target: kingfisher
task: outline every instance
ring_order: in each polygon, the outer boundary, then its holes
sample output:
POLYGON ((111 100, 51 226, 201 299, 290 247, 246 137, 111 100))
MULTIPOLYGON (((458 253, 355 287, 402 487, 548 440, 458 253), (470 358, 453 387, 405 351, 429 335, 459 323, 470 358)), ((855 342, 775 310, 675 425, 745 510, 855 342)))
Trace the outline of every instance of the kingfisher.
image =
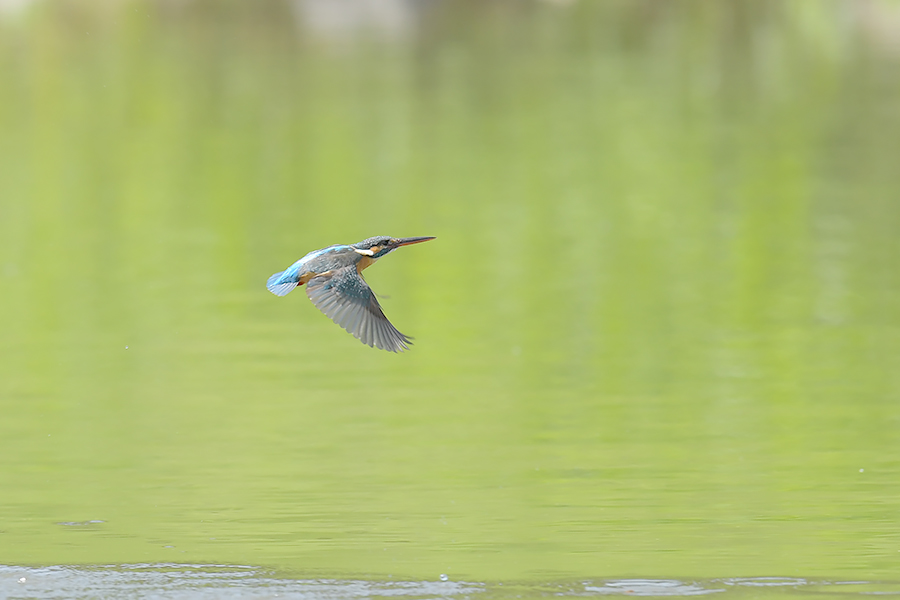
POLYGON ((394 238, 387 236, 376 236, 351 245, 335 245, 308 253, 284 271, 273 274, 267 281, 268 290, 278 296, 284 296, 298 286, 307 285, 307 295, 316 307, 337 324, 368 346, 395 352, 403 351, 409 348, 411 338, 397 330, 386 317, 373 292, 362 276, 362 271, 373 264, 380 258, 402 246, 433 240, 434 236, 402 238, 394 238))

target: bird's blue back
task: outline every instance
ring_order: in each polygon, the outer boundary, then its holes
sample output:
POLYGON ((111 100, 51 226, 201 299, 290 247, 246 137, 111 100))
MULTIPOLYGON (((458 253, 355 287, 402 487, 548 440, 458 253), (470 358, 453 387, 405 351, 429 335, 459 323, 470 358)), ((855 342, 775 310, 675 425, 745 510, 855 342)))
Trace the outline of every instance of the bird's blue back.
POLYGON ((273 293, 279 296, 284 296, 295 288, 299 284, 301 276, 308 272, 320 273, 356 264, 363 257, 348 245, 334 245, 323 249, 312 251, 283 271, 272 275, 267 282, 267 288, 273 293))

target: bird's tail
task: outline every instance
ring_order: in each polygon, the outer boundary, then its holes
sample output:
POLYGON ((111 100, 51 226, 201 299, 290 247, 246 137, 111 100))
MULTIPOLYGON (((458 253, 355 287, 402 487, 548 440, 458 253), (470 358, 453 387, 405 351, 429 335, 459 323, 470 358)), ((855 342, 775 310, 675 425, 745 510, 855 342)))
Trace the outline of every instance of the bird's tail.
POLYGON ((267 289, 274 294, 278 296, 284 296, 293 290, 299 283, 293 276, 286 271, 282 271, 274 274, 267 279, 267 289))

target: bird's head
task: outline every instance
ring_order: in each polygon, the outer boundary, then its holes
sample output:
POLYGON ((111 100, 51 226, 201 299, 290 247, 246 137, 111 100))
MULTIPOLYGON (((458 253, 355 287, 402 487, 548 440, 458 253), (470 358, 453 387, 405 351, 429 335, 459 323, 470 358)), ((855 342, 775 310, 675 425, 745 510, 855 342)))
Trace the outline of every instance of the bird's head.
POLYGON ((387 254, 401 246, 423 242, 435 239, 434 236, 402 238, 392 238, 388 236, 375 236, 362 241, 352 246, 358 253, 374 258, 378 258, 387 254))

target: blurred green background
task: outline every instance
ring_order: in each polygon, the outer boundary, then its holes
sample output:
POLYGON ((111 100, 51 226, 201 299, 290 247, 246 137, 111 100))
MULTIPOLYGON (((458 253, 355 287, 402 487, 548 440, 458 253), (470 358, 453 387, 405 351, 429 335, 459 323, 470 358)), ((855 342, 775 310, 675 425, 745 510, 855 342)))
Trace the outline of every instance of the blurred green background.
POLYGON ((784 576, 890 578, 900 569, 900 3, 893 1, 419 1, 5 0, 0 3, 0 564, 178 562, 265 565, 285 574, 538 581, 580 577, 693 577, 784 576), (300 292, 279 300, 264 289, 266 279, 312 249, 380 235, 438 235, 437 241, 396 252, 365 273, 395 326, 417 338, 412 351, 396 356, 365 347, 319 313, 300 292))

